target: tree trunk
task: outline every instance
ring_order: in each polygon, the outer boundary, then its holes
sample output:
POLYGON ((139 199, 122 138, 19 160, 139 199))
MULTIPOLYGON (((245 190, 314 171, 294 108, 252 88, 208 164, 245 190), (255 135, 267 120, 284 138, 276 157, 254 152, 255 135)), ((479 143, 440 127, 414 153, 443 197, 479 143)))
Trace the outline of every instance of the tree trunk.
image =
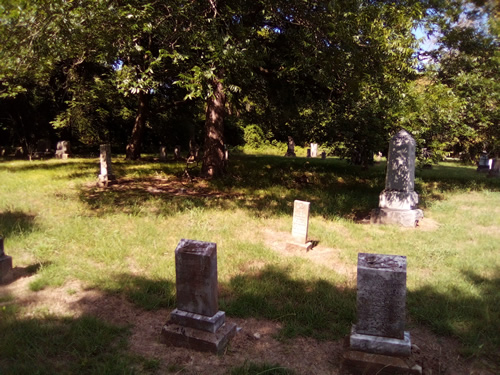
POLYGON ((213 88, 213 94, 207 100, 207 104, 205 126, 205 132, 204 151, 202 169, 202 175, 209 178, 216 177, 223 175, 225 171, 224 148, 224 140, 223 136, 224 128, 223 124, 225 113, 225 109, 226 97, 224 92, 222 83, 218 79, 214 79, 211 84, 213 88))
POLYGON ((128 144, 126 147, 126 158, 130 160, 136 160, 140 158, 141 154, 142 142, 143 138, 144 130, 146 126, 146 121, 147 113, 149 109, 150 95, 146 93, 140 92, 139 95, 139 106, 137 114, 131 136, 128 144))

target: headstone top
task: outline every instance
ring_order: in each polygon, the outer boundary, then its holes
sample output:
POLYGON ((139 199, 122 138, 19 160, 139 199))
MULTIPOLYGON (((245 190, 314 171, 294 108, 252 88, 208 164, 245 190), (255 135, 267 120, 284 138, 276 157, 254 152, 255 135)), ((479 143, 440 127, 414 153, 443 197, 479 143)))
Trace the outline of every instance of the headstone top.
POLYGON ((358 266, 364 268, 381 270, 386 269, 394 271, 406 272, 406 256, 392 255, 376 254, 358 253, 358 266))
POLYGON ((179 242, 177 247, 175 251, 176 254, 180 252, 194 254, 202 256, 209 256, 213 255, 216 251, 216 245, 215 243, 193 240, 185 239, 181 239, 179 242))

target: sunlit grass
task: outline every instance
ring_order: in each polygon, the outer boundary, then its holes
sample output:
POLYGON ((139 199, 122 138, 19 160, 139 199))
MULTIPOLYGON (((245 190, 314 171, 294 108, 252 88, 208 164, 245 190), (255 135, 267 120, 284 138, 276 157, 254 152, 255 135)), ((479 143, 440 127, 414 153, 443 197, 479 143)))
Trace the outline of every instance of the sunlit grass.
POLYGON ((264 234, 270 230, 284 243, 292 221, 293 199, 311 201, 310 238, 337 252, 339 261, 355 269, 358 252, 407 255, 408 261, 408 326, 423 324, 444 335, 453 335, 461 339, 466 353, 477 355, 490 354, 499 347, 500 261, 500 179, 488 178, 474 169, 456 164, 444 164, 431 170, 417 171, 417 187, 426 214, 421 228, 409 229, 390 226, 375 226, 360 223, 378 204, 378 196, 385 184, 385 165, 381 164, 366 170, 332 158, 326 160, 273 156, 233 154, 230 159, 229 174, 219 181, 181 180, 185 163, 145 161, 132 163, 116 158, 115 173, 122 183, 103 190, 95 186, 99 166, 97 158, 26 162, 22 161, 0 162, 0 232, 5 238, 5 248, 17 267, 39 265, 36 279, 30 284, 34 294, 41 289, 60 286, 71 279, 78 279, 85 285, 108 293, 121 294, 144 309, 171 308, 175 306, 175 278, 174 251, 181 237, 217 243, 221 308, 230 316, 266 318, 283 323, 282 338, 300 335, 333 340, 346 335, 355 319, 355 281, 329 264, 317 264, 299 257, 285 257, 272 249, 264 234))

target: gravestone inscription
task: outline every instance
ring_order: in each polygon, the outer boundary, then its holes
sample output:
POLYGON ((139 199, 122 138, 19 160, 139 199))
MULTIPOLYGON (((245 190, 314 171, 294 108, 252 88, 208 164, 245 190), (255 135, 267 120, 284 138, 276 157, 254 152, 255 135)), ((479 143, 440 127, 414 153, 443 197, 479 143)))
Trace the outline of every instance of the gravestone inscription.
POLYGON ((350 345, 352 349, 379 354, 409 356, 411 351, 409 332, 405 332, 406 300, 406 256, 358 253, 357 282, 357 323, 353 327, 350 339, 350 345))

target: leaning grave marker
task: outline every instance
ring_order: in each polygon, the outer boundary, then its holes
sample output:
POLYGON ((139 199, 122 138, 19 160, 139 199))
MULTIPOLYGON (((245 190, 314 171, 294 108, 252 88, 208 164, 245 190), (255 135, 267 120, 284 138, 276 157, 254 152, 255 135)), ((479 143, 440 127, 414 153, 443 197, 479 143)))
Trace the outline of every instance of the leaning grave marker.
POLYGON ((308 241, 309 214, 310 210, 310 202, 295 200, 294 203, 293 219, 292 224, 292 232, 291 234, 292 238, 292 242, 287 242, 286 247, 287 250, 310 250, 312 247, 312 242, 308 241))
POLYGON ((371 219, 371 224, 398 224, 407 227, 415 227, 419 220, 423 218, 423 210, 417 209, 418 199, 418 194, 414 191, 415 169, 415 153, 416 143, 412 136, 404 130, 400 130, 390 141, 389 152, 387 162, 387 168, 385 188, 381 193, 379 197, 379 208, 372 210, 371 219))
POLYGON ((182 239, 175 250, 176 280, 177 308, 172 311, 167 322, 163 328, 161 334, 163 342, 176 346, 186 347, 192 349, 220 353, 235 334, 237 325, 225 321, 225 312, 218 310, 217 250, 216 243, 182 239))

